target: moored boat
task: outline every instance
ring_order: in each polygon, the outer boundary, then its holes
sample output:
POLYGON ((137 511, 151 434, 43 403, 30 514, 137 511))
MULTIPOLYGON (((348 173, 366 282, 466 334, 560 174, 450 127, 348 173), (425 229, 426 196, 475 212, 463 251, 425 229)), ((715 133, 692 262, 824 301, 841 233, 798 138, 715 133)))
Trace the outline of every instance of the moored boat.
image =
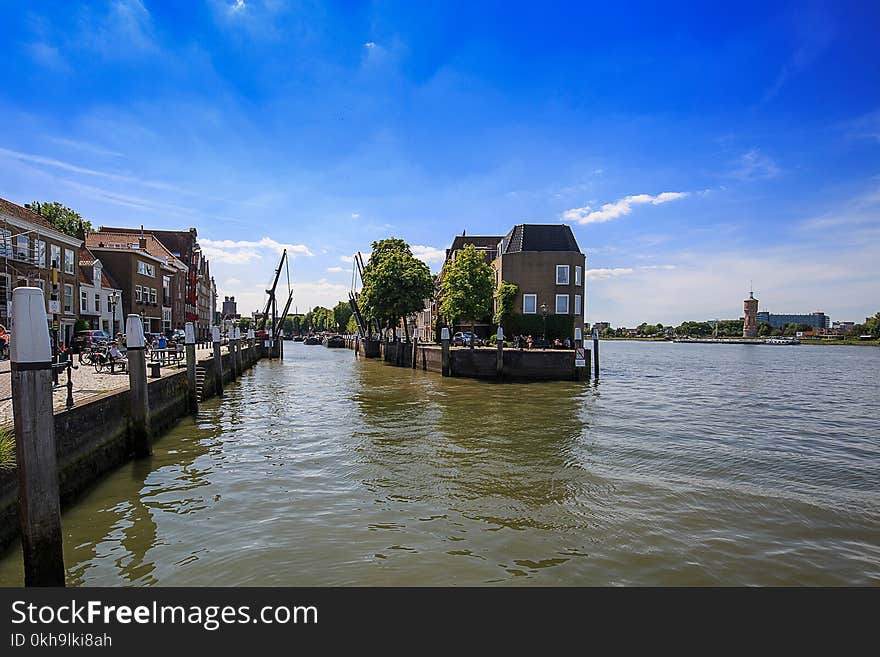
POLYGON ((341 348, 345 346, 345 341, 343 337, 338 335, 331 336, 326 336, 323 341, 323 346, 330 348, 341 348))
POLYGON ((311 335, 302 340, 305 345, 317 345, 321 344, 321 342, 318 337, 311 335))

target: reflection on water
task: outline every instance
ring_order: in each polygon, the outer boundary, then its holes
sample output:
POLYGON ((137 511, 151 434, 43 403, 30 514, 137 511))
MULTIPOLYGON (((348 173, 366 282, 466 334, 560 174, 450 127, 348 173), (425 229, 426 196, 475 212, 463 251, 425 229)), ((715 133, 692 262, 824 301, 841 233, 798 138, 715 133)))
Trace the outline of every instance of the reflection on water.
MULTIPOLYGON (((604 343, 602 383, 497 384, 455 379, 355 359, 351 352, 295 343, 288 348, 285 362, 264 362, 157 443, 152 458, 128 464, 104 479, 62 516, 70 585, 139 585, 636 584, 880 584, 880 432, 876 431, 880 407, 875 381, 880 349, 787 348, 623 343, 604 343), (824 382, 803 395, 803 381, 824 382)), ((0 585, 21 582, 21 552, 13 551, 0 559, 0 585)))

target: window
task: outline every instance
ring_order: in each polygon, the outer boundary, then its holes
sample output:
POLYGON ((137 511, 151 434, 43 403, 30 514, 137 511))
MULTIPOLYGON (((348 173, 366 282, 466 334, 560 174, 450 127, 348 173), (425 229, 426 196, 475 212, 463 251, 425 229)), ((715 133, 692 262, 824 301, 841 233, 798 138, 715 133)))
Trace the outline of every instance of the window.
POLYGON ((20 260, 29 260, 30 241, 27 235, 17 235, 16 238, 15 259, 20 260))
POLYGON ((523 314, 536 314, 537 311, 536 294, 523 294, 523 314))
POLYGON ((81 289, 80 312, 87 312, 88 308, 88 295, 87 290, 81 289))
POLYGON ((582 311, 582 299, 581 295, 574 295, 574 313, 576 316, 580 316, 582 311))
POLYGON ((4 229, 0 229, 0 253, 4 257, 9 257, 12 253, 12 238, 11 231, 4 229))
POLYGON ((564 295, 556 294, 556 307, 555 314, 569 314, 569 295, 564 295))
POLYGON ((36 265, 41 268, 46 268, 46 251, 47 243, 43 240, 38 240, 36 243, 36 265))
POLYGON ((74 294, 74 286, 69 284, 64 284, 63 309, 64 314, 73 314, 74 294))
POLYGON ((143 302, 142 295, 142 288, 139 284, 135 288, 135 296, 136 300, 139 304, 143 302))
POLYGON ((50 267, 60 269, 61 265, 61 248, 54 244, 50 244, 50 267))
POLYGON ((153 277, 155 274, 155 270, 153 265, 149 263, 142 261, 138 261, 138 273, 146 276, 153 277))
POLYGON ((569 285, 569 265, 556 265, 556 285, 569 285))
POLYGON ((94 297, 95 304, 94 309, 96 313, 100 313, 101 311, 101 295, 96 293, 94 297))
POLYGON ((74 274, 74 251, 69 249, 64 249, 64 272, 68 274, 74 274))
POLYGON ((0 274, 0 308, 7 312, 7 304, 11 303, 10 278, 9 274, 0 274))
POLYGON ((582 267, 580 266, 576 266, 575 269, 575 285, 578 286, 582 285, 582 267))
POLYGON ((156 288, 150 288, 150 301, 153 305, 157 303, 157 292, 156 288))

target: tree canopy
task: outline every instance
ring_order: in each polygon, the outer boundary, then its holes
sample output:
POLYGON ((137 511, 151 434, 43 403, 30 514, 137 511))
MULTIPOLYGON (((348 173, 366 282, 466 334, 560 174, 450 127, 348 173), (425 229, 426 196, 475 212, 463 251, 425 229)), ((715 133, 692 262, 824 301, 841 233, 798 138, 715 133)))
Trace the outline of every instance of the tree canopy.
POLYGON ((340 300, 332 310, 335 324, 338 331, 346 331, 350 318, 352 317, 352 311, 348 302, 340 300))
POLYGON ((513 314, 516 295, 518 291, 518 286, 502 280, 495 292, 496 306, 494 321, 496 325, 501 326, 513 314))
POLYGON ((91 222, 82 218, 80 214, 57 201, 49 202, 35 202, 24 204, 26 208, 40 215, 60 231, 70 236, 82 239, 93 230, 91 222))
POLYGON ((424 307, 424 301, 432 295, 434 286, 433 278, 427 265, 414 257, 408 244, 400 238, 390 238, 373 242, 372 254, 364 269, 362 290, 359 301, 363 315, 368 320, 376 319, 382 325, 395 326, 401 318, 419 311, 424 307))
POLYGON ((478 321, 490 315, 493 295, 493 269, 486 261, 484 254, 470 244, 457 251, 455 258, 444 269, 441 285, 442 294, 440 308, 440 313, 451 323, 462 320, 478 321))

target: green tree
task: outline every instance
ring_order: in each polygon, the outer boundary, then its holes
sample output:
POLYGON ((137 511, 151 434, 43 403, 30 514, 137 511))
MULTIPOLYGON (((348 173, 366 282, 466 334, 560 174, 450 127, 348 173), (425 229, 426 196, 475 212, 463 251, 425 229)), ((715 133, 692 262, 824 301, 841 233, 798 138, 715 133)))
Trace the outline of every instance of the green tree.
POLYGON ((80 214, 59 202, 44 202, 34 201, 23 206, 40 215, 60 231, 71 236, 84 240, 86 235, 93 231, 91 222, 83 219, 80 214))
MULTIPOLYGON (((484 255, 470 243, 457 252, 456 256, 445 268, 441 285, 442 294, 440 308, 440 312, 452 325, 457 321, 470 319, 473 333, 474 324, 490 314, 493 291, 493 269, 486 261, 484 255)), ((474 347, 474 339, 469 346, 474 347)))
POLYGON ((771 325, 767 322, 761 322, 758 327, 758 336, 763 337, 767 337, 772 335, 773 330, 771 325))
POLYGON ((413 256, 409 244, 398 238, 390 238, 373 242, 371 256, 364 269, 361 295, 359 300, 364 317, 369 321, 375 319, 382 326, 396 327, 400 319, 423 309, 425 300, 432 296, 434 287, 433 278, 427 265, 413 256))
POLYGON ((512 316, 514 309, 514 303, 519 288, 515 285, 502 280, 495 292, 496 306, 494 321, 497 326, 502 326, 506 320, 512 316))
POLYGON ((345 328, 346 333, 350 335, 357 334, 358 332, 358 328, 357 323, 355 319, 352 314, 352 316, 350 316, 345 328))
POLYGON ((243 333, 246 333, 249 329, 253 328, 253 322, 252 318, 248 317, 242 317, 239 321, 239 327, 243 333))
POLYGON ((352 311, 348 302, 340 301, 334 306, 333 311, 335 325, 339 331, 347 330, 349 320, 352 316, 352 311))

